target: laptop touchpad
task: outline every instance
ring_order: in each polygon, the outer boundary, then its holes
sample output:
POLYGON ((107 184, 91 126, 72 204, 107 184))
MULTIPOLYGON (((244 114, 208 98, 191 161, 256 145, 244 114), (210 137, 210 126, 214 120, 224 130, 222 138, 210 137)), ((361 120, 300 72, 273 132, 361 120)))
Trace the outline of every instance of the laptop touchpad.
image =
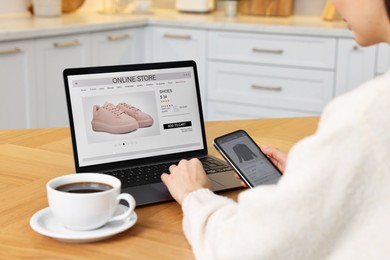
POLYGON ((164 184, 160 183, 156 183, 156 184, 145 185, 141 186, 133 187, 125 189, 121 192, 127 192, 129 193, 135 198, 137 206, 164 201, 168 201, 173 199, 164 184))
POLYGON ((225 188, 225 186, 215 181, 210 179, 211 183, 211 190, 213 191, 220 190, 225 188))

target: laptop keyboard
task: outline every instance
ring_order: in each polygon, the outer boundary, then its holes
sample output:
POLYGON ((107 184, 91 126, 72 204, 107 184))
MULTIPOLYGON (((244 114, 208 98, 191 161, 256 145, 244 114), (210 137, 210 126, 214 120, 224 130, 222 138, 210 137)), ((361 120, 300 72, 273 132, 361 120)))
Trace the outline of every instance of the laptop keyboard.
MULTIPOLYGON (((125 188, 147 184, 162 182, 160 177, 162 173, 169 173, 169 166, 173 164, 178 164, 179 161, 172 161, 159 164, 148 165, 144 166, 120 169, 104 172, 105 173, 116 177, 121 180, 122 184, 122 188, 125 188)), ((213 174, 232 170, 232 168, 226 164, 211 157, 205 157, 200 159, 207 174, 213 174)))

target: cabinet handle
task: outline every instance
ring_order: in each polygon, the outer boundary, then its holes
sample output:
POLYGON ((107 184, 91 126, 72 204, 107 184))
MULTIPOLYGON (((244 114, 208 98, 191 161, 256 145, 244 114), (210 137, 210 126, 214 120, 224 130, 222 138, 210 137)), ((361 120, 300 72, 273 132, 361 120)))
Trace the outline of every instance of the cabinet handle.
POLYGON ((11 49, 0 50, 0 55, 13 54, 19 53, 23 51, 20 48, 16 47, 11 49))
POLYGON ((80 41, 78 40, 73 40, 75 41, 60 42, 56 42, 52 45, 54 45, 54 47, 59 48, 68 47, 81 45, 80 41))
POLYGON ((190 39, 192 38, 191 35, 184 35, 174 34, 166 33, 162 36, 165 38, 181 39, 191 40, 190 39))
POLYGON ((111 41, 121 40, 125 39, 130 38, 130 35, 128 34, 119 34, 115 35, 110 35, 106 38, 111 41))
POLYGON ((267 86, 254 84, 250 87, 252 87, 252 89, 260 90, 277 91, 282 91, 283 87, 281 86, 267 86))
POLYGON ((258 48, 254 47, 256 48, 252 48, 252 52, 259 53, 266 53, 279 54, 283 54, 284 50, 282 49, 268 49, 258 48))

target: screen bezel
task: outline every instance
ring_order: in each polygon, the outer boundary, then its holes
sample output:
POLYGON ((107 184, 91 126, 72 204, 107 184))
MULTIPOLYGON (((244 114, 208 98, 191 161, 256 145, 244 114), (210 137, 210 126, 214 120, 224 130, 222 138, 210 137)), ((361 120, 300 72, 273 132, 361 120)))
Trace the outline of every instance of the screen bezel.
POLYGON ((183 158, 189 158, 205 156, 209 153, 208 152, 202 107, 197 67, 195 61, 191 60, 184 61, 162 62, 125 65, 102 66, 73 68, 68 68, 63 71, 63 75, 66 95, 66 101, 68 109, 68 113, 72 144, 75 167, 76 173, 87 172, 100 172, 114 169, 118 169, 132 166, 136 166, 154 163, 162 161, 174 161, 183 158), (117 162, 112 162, 86 166, 80 166, 78 157, 77 144, 70 93, 69 88, 68 76, 91 74, 120 72, 131 71, 150 70, 163 69, 182 68, 184 67, 192 67, 194 72, 194 76, 198 105, 202 138, 203 140, 203 149, 196 150, 188 152, 183 152, 137 159, 125 160, 117 162))

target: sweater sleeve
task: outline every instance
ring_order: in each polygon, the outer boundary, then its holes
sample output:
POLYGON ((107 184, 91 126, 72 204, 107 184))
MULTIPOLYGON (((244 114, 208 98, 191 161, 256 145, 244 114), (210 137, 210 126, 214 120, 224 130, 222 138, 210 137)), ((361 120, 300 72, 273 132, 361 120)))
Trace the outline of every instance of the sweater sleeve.
MULTIPOLYGON (((379 206, 374 210, 372 201, 381 201, 388 193, 387 189, 377 184, 389 177, 384 175, 388 170, 388 163, 384 154, 388 153, 387 144, 378 142, 377 137, 385 133, 374 133, 378 130, 369 126, 380 124, 381 118, 375 119, 357 106, 353 120, 347 111, 344 116, 339 111, 345 110, 345 102, 337 101, 327 112, 315 134, 302 140, 296 145, 290 151, 284 176, 277 185, 267 185, 244 191, 239 195, 237 203, 230 199, 215 194, 209 190, 204 189, 193 192, 186 197, 182 207, 184 215, 183 224, 184 231, 197 259, 324 259, 335 253, 341 245, 358 239, 360 233, 354 228, 367 224, 370 212, 381 211, 379 206), (376 120, 379 122, 371 122, 367 120, 376 120)), ((368 99, 363 95, 361 104, 358 97, 354 97, 350 103, 355 102, 364 107, 363 98, 368 99)), ((357 249, 354 245, 352 250, 348 252, 352 254, 357 249)), ((367 246, 362 243, 361 248, 367 246)))

